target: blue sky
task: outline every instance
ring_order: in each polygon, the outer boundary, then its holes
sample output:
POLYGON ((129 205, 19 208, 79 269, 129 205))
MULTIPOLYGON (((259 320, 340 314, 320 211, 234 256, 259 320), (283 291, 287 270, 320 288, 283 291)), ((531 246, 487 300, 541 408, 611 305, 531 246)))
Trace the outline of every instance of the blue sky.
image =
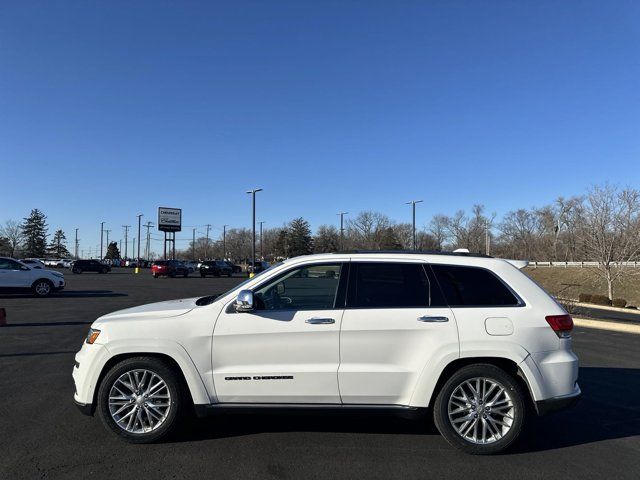
POLYGON ((213 224, 215 236, 223 225, 251 226, 249 188, 260 187, 257 218, 272 227, 302 215, 314 225, 337 222, 337 211, 379 210, 397 220, 410 220, 410 207, 403 202, 419 198, 418 224, 426 223, 434 213, 452 213, 480 202, 499 214, 515 208, 546 204, 558 196, 580 194, 591 184, 607 181, 638 186, 640 139, 640 1, 491 1, 397 1, 111 2, 21 1, 0 3, 0 176, 0 221, 23 218, 35 206, 48 214, 50 228, 63 228, 70 238, 78 227, 83 249, 99 244, 99 222, 105 220, 114 240, 122 237, 122 224, 135 224, 138 212, 155 222, 157 206, 182 207, 184 226, 213 224))

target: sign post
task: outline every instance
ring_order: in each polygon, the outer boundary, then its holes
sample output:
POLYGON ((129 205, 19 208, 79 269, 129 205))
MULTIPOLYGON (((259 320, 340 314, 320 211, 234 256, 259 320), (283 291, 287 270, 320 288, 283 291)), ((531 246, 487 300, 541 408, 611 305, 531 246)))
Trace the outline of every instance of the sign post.
POLYGON ((160 207, 158 209, 158 230, 164 232, 164 258, 166 261, 167 241, 172 243, 171 253, 172 259, 175 259, 175 233, 181 231, 181 222, 182 210, 178 208, 160 207), (169 233, 170 237, 167 237, 167 233, 169 233))

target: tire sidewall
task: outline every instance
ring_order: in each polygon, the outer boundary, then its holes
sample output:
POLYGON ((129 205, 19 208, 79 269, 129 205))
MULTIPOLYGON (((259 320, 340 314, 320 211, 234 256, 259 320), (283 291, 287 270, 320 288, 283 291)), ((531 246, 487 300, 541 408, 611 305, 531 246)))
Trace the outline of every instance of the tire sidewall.
POLYGON ((474 454, 493 454, 501 452, 510 447, 517 439, 523 427, 526 414, 525 397, 523 389, 515 378, 496 366, 488 364, 478 364, 464 367, 453 374, 443 386, 438 395, 434 404, 434 423, 447 442, 467 453, 474 454), (490 444, 474 444, 462 438, 450 423, 448 412, 448 405, 449 399, 454 390, 464 381, 476 377, 484 377, 498 381, 510 393, 514 406, 515 417, 510 430, 503 438, 490 444))
POLYGON ((120 437, 131 443, 150 443, 158 441, 170 435, 177 425, 183 408, 183 398, 180 380, 176 372, 163 361, 153 357, 135 357, 120 362, 112 367, 105 376, 100 385, 97 396, 97 409, 103 424, 120 437), (108 403, 108 397, 113 384, 123 373, 136 369, 147 369, 159 375, 168 386, 171 397, 171 405, 168 416, 160 427, 152 432, 141 434, 135 434, 127 432, 118 426, 111 416, 108 403))

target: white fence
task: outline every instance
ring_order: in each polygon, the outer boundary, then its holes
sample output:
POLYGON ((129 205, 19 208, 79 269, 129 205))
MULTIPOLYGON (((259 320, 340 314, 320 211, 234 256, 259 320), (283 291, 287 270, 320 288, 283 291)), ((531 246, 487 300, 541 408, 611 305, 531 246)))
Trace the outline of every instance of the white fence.
MULTIPOLYGON (((597 267, 599 264, 599 262, 593 261, 577 262, 541 261, 530 261, 528 265, 530 267, 536 268, 541 267, 586 267, 597 267)), ((640 262, 636 261, 631 262, 613 262, 611 263, 617 267, 621 266, 628 267, 640 267, 640 262)))

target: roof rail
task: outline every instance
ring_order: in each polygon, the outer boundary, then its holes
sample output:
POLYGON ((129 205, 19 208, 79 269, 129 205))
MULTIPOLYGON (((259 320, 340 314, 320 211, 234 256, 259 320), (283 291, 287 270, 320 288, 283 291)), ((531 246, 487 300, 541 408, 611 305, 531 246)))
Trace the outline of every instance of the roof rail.
POLYGON ((472 257, 493 258, 492 256, 480 253, 471 253, 467 251, 456 251, 424 250, 375 250, 356 249, 352 250, 348 250, 336 252, 334 253, 345 254, 376 254, 380 253, 385 254, 419 254, 437 255, 460 256, 472 257))

